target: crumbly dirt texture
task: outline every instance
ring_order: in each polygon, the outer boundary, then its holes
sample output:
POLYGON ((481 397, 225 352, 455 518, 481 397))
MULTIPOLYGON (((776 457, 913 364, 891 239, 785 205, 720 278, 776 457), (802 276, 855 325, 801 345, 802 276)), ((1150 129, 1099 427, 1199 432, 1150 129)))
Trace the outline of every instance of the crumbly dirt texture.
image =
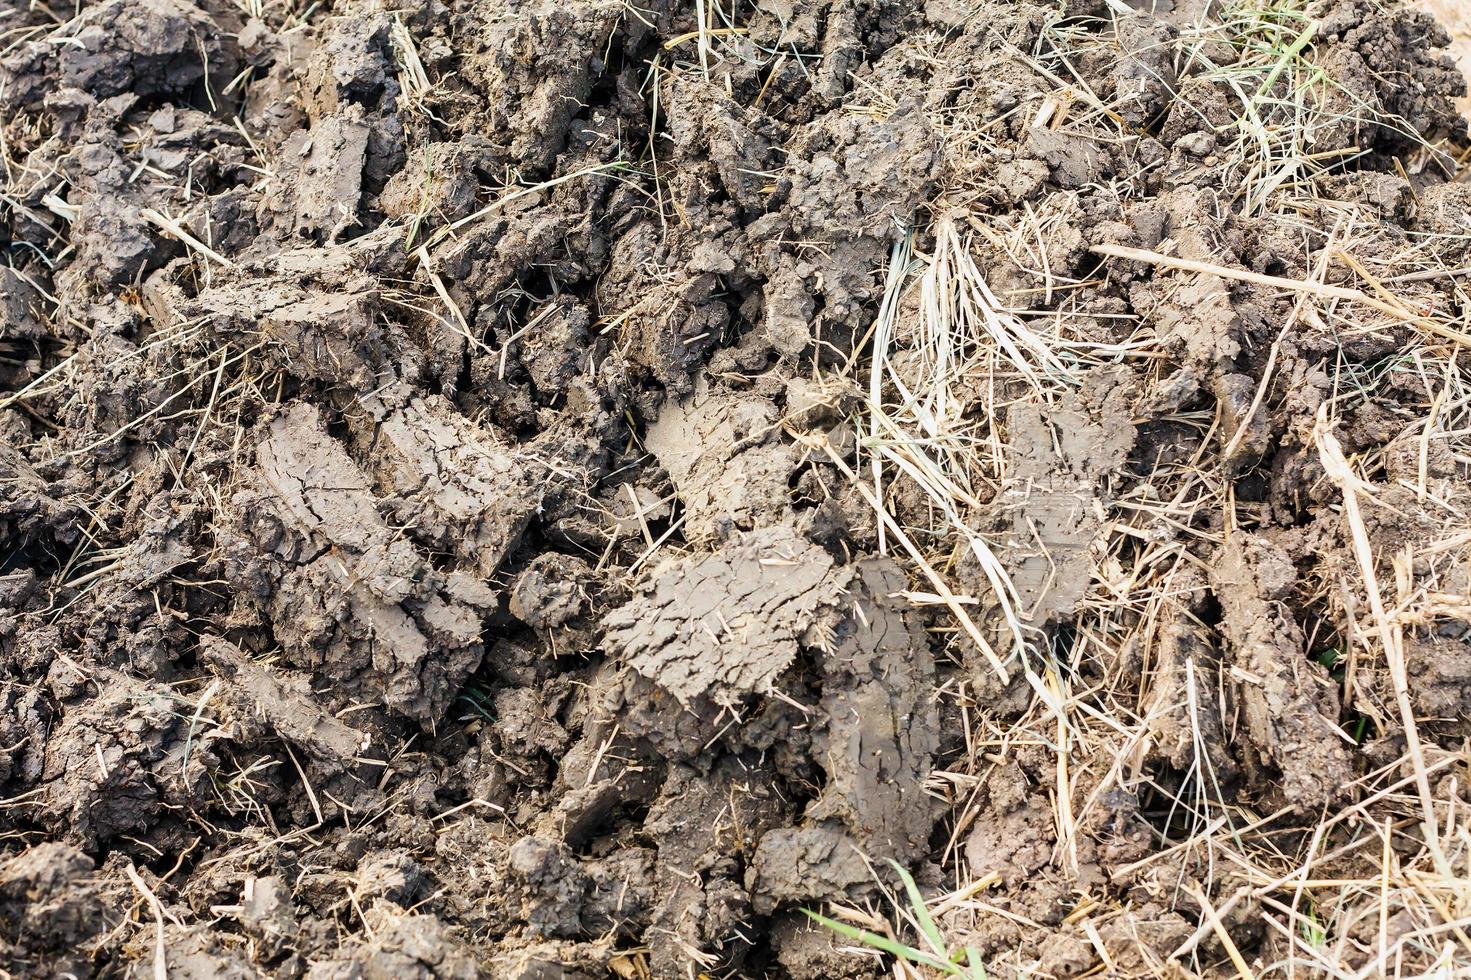
POLYGON ((1471 182, 1454 39, 1420 6, 1362 0, 327 0, 0 0, 0 976, 568 979, 936 977, 935 957, 1001 976, 1461 975, 1468 970, 1471 629, 1471 182), (877 945, 818 925, 810 910, 887 938, 877 945), (944 938, 931 949, 917 900, 944 938))

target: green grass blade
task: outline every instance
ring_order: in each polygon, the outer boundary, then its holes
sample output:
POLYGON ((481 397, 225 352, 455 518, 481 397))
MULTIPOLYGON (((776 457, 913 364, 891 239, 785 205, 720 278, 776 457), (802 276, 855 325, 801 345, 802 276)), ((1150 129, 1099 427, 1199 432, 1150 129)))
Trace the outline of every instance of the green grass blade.
POLYGON ((1278 60, 1248 104, 1244 117, 1252 115, 1256 106, 1269 92, 1281 74, 1292 61, 1300 56, 1317 31, 1317 21, 1312 21, 1291 44, 1282 53, 1278 60))
POLYGON ((943 935, 929 913, 922 895, 909 872, 891 858, 890 863, 901 878, 921 932, 936 954, 942 958, 948 957, 945 941, 943 935))
POLYGON ((957 966, 934 957, 882 935, 839 922, 807 909, 802 909, 803 913, 821 925, 847 938, 915 964, 926 966, 953 976, 962 974, 957 966))

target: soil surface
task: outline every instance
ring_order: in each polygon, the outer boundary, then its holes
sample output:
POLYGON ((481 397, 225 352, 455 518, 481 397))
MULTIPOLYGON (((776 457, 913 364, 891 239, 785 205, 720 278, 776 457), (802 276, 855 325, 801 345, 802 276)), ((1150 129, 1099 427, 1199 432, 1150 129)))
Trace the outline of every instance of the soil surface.
MULTIPOLYGON (((1339 413, 1342 452, 1372 462, 1361 493, 1385 588, 1441 597, 1436 618, 1404 625, 1409 690, 1427 751, 1464 745, 1471 705, 1464 538, 1443 548, 1444 528, 1469 507, 1468 458, 1405 429, 1435 368, 1388 364, 1410 335, 1402 318, 1351 330, 1294 310, 1296 293, 1090 253, 1114 245, 1303 281, 1346 207, 1375 215, 1380 280, 1415 271, 1394 250, 1432 249, 1437 269, 1466 266, 1471 190, 1452 179, 1467 130, 1454 105, 1465 89, 1429 16, 1358 0, 1313 3, 1315 59, 1345 81, 1340 121, 1311 150, 1352 164, 1321 175, 1290 231, 1254 216, 1213 154, 1234 104, 1180 52, 1184 25, 1221 13, 1212 4, 954 0, 550 1, 0 0, 1 269, 0 273, 0 976, 673 978, 878 976, 885 968, 802 914, 835 903, 885 914, 894 861, 936 896, 973 881, 954 940, 1041 976, 1161 974, 1181 954, 1200 972, 1235 976, 1231 952, 1273 960, 1267 901, 1248 889, 1214 920, 1201 895, 1232 895, 1230 856, 1182 859, 1185 818, 1168 804, 1205 764, 1216 801, 1273 821, 1284 856, 1406 750, 1389 671, 1330 655, 1375 634, 1338 482, 1320 464, 1319 406, 1339 398, 1338 369, 1390 380, 1339 413), (980 569, 957 549, 945 573, 971 593, 979 630, 1011 668, 1004 683, 954 622, 855 481, 866 385, 848 370, 870 342, 896 242, 927 253, 963 234, 998 300, 1032 318, 1087 316, 1095 349, 1125 350, 1138 322, 1155 338, 1147 358, 1077 366, 1065 392, 1039 402, 996 380, 996 484, 967 494, 1016 592, 1033 656, 1058 655, 1051 677, 1115 692, 1117 717, 1146 734, 1113 757, 1060 772, 1055 738, 1005 734, 1037 706, 980 569), (1103 633, 1084 618, 1132 588, 1122 541, 1170 566, 1170 584, 1103 633), (1230 513, 1140 489, 1199 462, 1210 446, 1233 493, 1230 513), (1041 222, 1043 242, 993 236, 930 209, 942 192, 977 215, 1041 222), (1088 40, 1067 79, 1045 51, 1058 26, 1088 40), (1036 286, 1039 265, 1070 283, 1065 295, 1036 286), (1059 785, 1079 808, 1059 822, 1059 785)), ((1455 276, 1409 280, 1416 309, 1466 309, 1455 276)), ((895 485, 896 526, 918 535, 937 515, 895 485)), ((1341 955, 1354 969, 1371 967, 1372 936, 1341 955)), ((1433 781, 1471 782, 1432 753, 1433 781)))
MULTIPOLYGON (((1451 42, 1449 50, 1464 74, 1471 65, 1471 9, 1457 0, 1419 0, 1417 6, 1435 16, 1451 35, 1451 42)), ((1460 99, 1458 103, 1463 114, 1471 113, 1471 95, 1460 99)))

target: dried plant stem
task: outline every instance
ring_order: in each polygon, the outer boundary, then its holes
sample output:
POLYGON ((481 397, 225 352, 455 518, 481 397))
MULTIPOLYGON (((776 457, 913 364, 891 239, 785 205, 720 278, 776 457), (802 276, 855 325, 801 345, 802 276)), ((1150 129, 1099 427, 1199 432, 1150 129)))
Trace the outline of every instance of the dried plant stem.
POLYGON ((167 980, 167 968, 164 935, 164 916, 161 903, 157 895, 146 885, 131 862, 123 868, 134 887, 149 904, 153 913, 156 928, 153 967, 154 980, 167 980))
POLYGON ((1010 683, 1010 673, 967 612, 961 600, 950 588, 944 579, 924 557, 899 524, 889 513, 887 509, 842 457, 825 439, 817 444, 795 432, 794 437, 813 448, 823 451, 838 470, 846 476, 931 583, 936 593, 951 611, 965 632, 981 651, 1002 682, 1010 683))
POLYGON ((143 218, 171 235, 212 261, 227 268, 234 268, 237 264, 232 260, 222 255, 202 242, 174 220, 153 209, 145 209, 140 213, 143 218))
POLYGON ((1439 855, 1438 827, 1424 755, 1410 696, 1401 625, 1387 614, 1379 588, 1372 546, 1363 519, 1358 497, 1361 482, 1349 466, 1338 441, 1332 432, 1325 405, 1320 408, 1313 434, 1323 467, 1332 481, 1339 486, 1343 496, 1345 520, 1349 529, 1354 552, 1363 578, 1369 604, 1385 651, 1396 702, 1415 776, 1415 782, 1421 804, 1425 839, 1433 854, 1439 855))
POLYGON ((1161 267, 1193 272, 1290 291, 1305 292, 1320 298, 1352 301, 1366 306, 1393 318, 1422 328, 1450 340, 1471 345, 1471 335, 1456 331, 1426 317, 1418 315, 1398 304, 1379 299, 1357 289, 1308 280, 1289 279, 1211 263, 1175 257, 1141 249, 1106 244, 1091 247, 1091 251, 1099 255, 1141 262, 1161 267))

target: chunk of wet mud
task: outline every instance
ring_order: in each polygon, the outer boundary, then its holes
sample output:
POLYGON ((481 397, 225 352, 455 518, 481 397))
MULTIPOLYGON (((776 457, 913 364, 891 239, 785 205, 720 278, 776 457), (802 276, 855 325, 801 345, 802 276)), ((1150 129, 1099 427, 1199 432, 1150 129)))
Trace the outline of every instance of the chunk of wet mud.
POLYGON ((511 847, 509 856, 510 872, 519 881, 524 915, 534 934, 552 937, 573 937, 583 934, 598 935, 612 931, 641 933, 652 897, 653 852, 644 848, 623 848, 605 858, 582 861, 562 842, 528 835, 511 847))
POLYGON ((63 703, 59 721, 49 733, 41 776, 43 805, 50 819, 65 820, 71 839, 90 851, 122 835, 135 834, 149 827, 167 808, 182 805, 205 780, 211 745, 223 736, 217 732, 195 733, 187 766, 183 755, 189 721, 178 710, 176 696, 169 688, 101 667, 84 676, 63 664, 61 673, 53 678, 52 691, 63 703))
POLYGON ((1147 15, 1115 18, 1115 29, 1122 55, 1113 74, 1115 104, 1119 113, 1130 127, 1137 130, 1153 120, 1161 118, 1169 107, 1177 80, 1170 44, 1176 34, 1166 24, 1147 15))
MULTIPOLYGON (((1056 839, 1050 808, 1044 794, 1022 790, 1015 801, 998 786, 993 792, 983 817, 977 820, 966 841, 965 855, 972 874, 979 879, 995 873, 1007 885, 1022 885, 1043 871, 1050 863, 1056 839)), ((999 774, 993 782, 1005 786, 1008 781, 1006 774, 999 774)), ((1025 778, 1018 772, 1014 780, 1025 787, 1025 778)))
POLYGON ((441 396, 409 397, 398 407, 390 407, 404 392, 398 386, 360 400, 375 425, 361 436, 380 491, 392 495, 412 536, 426 546, 452 554, 483 577, 494 574, 547 498, 561 488, 582 485, 588 478, 588 461, 597 448, 574 420, 524 444, 515 444, 492 427, 473 424, 441 396))
POLYGON ((849 569, 843 616, 817 657, 824 676, 821 705, 815 716, 812 755, 826 773, 825 783, 797 826, 769 831, 759 841, 748 878, 756 911, 765 914, 784 902, 845 899, 873 884, 873 862, 892 860, 908 865, 926 852, 937 809, 923 788, 938 744, 938 718, 932 699, 934 669, 925 634, 912 610, 896 595, 907 587, 905 574, 889 559, 866 559, 849 569))
POLYGON ((144 218, 141 209, 134 205, 105 194, 87 195, 81 203, 74 230, 79 261, 85 263, 99 280, 114 286, 125 286, 160 263, 160 239, 144 218))
POLYGON ((717 704, 731 704, 747 695, 762 693, 795 661, 801 642, 819 622, 821 611, 837 602, 846 584, 834 571, 833 557, 783 524, 759 530, 716 552, 670 562, 639 587, 633 601, 607 616, 604 646, 688 707, 704 699, 717 704))
POLYGON ((41 309, 39 293, 18 273, 6 266, 0 266, 0 340, 34 339, 44 334, 44 315, 41 309))
POLYGON ((271 185, 274 194, 264 202, 260 216, 262 227, 283 239, 293 236, 321 242, 334 242, 356 224, 371 130, 360 107, 353 105, 316 123, 310 131, 294 133, 281 149, 283 175, 271 185))
POLYGON ((312 690, 309 676, 296 672, 276 670, 255 661, 233 644, 219 638, 206 636, 201 639, 201 648, 206 662, 217 671, 226 688, 222 695, 222 701, 233 703, 280 738, 301 749, 308 758, 336 773, 353 767, 354 759, 368 751, 371 738, 326 711, 312 690))
POLYGON ((548 552, 537 557, 516 578, 510 590, 508 605, 511 614, 532 628, 555 653, 581 652, 592 647, 596 624, 590 617, 594 594, 601 590, 601 576, 584 560, 572 556, 548 552))
POLYGON ((779 522, 790 509, 788 482, 797 462, 794 447, 779 441, 779 414, 771 401, 710 388, 702 379, 693 396, 683 401, 667 400, 645 435, 645 445, 669 474, 686 512, 685 537, 694 544, 721 540, 731 532, 779 522))
POLYGON ((1088 589, 1095 564, 1090 548, 1103 529, 1100 493, 1105 478, 1123 465, 1136 439, 1130 404, 1132 389, 1128 371, 1110 370, 1091 373, 1080 389, 1069 392, 1052 405, 1031 401, 1017 403, 1008 414, 1008 475, 998 502, 1011 529, 1000 555, 1009 572, 1025 615, 1038 627, 1071 616, 1088 589))
POLYGON ((755 838, 790 821, 791 807, 769 775, 755 770, 737 757, 726 754, 710 768, 672 765, 656 800, 652 803, 642 829, 657 843, 655 875, 659 896, 648 933, 661 939, 650 946, 651 965, 658 976, 677 975, 686 961, 685 949, 714 947, 750 918, 751 906, 737 855, 748 854, 755 838))
POLYGON ((80 89, 99 99, 126 93, 141 97, 181 93, 205 78, 207 71, 216 78, 228 79, 234 74, 236 51, 216 22, 199 7, 184 0, 114 0, 89 6, 69 26, 66 37, 31 41, 8 53, 0 64, 0 81, 8 99, 19 99, 21 103, 39 100, 46 92, 45 77, 51 67, 65 86, 80 89))
POLYGON ((313 963, 309 976, 314 980, 356 980, 360 978, 434 978, 438 980, 472 980, 481 975, 474 957, 453 928, 433 914, 406 912, 387 902, 377 902, 360 915, 367 929, 363 934, 347 934, 334 956, 313 963))
POLYGON ((87 949, 99 935, 112 928, 120 917, 115 904, 115 889, 103 883, 92 859, 72 846, 53 841, 42 841, 0 863, 0 953, 8 967, 19 964, 8 955, 12 950, 47 954, 47 964, 60 976, 89 974, 87 949))
POLYGON ((439 715, 481 658, 480 619, 494 605, 493 593, 479 580, 459 572, 442 573, 430 566, 401 532, 390 527, 381 516, 369 480, 326 429, 316 408, 299 402, 267 425, 257 451, 257 465, 245 490, 234 498, 235 513, 266 564, 246 578, 263 578, 255 592, 291 660, 409 717, 426 721, 439 715))
POLYGON ((1254 761, 1280 770, 1281 780, 1266 780, 1267 784, 1278 783, 1287 802, 1300 809, 1316 809, 1338 799, 1353 782, 1353 767, 1338 720, 1341 709, 1338 692, 1321 666, 1305 659, 1306 639, 1286 604, 1296 581, 1296 571, 1287 553, 1263 537, 1237 531, 1211 566, 1209 580, 1222 608, 1222 628, 1228 656, 1235 669, 1231 671, 1254 761))
POLYGON ((604 649, 628 663, 642 683, 624 686, 617 719, 622 731, 649 741, 666 758, 715 755, 743 744, 764 745, 772 712, 790 712, 813 740, 809 754, 825 775, 797 825, 770 828, 758 841, 745 882, 755 909, 762 914, 787 901, 847 898, 874 883, 867 859, 911 861, 925 852, 935 813, 922 787, 938 744, 936 711, 930 699, 934 668, 924 630, 898 594, 908 586, 903 572, 889 559, 869 559, 845 567, 784 524, 746 534, 713 553, 669 561, 638 588, 631 602, 607 616, 604 649), (795 690, 815 689, 820 702, 807 709, 786 695, 759 702, 779 684, 795 690), (672 700, 681 707, 673 712, 660 701, 672 700))
MULTIPOLYGON (((1209 641, 1209 636, 1198 627, 1198 616, 1172 604, 1163 611, 1153 654, 1156 664, 1140 711, 1148 720, 1153 743, 1152 751, 1179 771, 1188 771, 1200 761, 1209 766, 1203 789, 1218 798, 1222 787, 1234 785, 1239 775, 1216 692, 1221 689, 1221 655, 1209 641)), ((1189 571, 1176 581, 1173 590, 1183 596, 1204 593, 1203 575, 1189 571)))
MULTIPOLYGON (((204 289, 196 297, 185 297, 181 290, 156 275, 144 289, 144 299, 151 314, 162 323, 203 322, 215 333, 225 336, 263 335, 272 358, 295 377, 368 388, 385 360, 383 335, 377 324, 378 288, 376 279, 349 275, 338 289, 293 275, 223 283, 204 289)), ((327 254, 319 250, 320 259, 327 260, 327 254)))

